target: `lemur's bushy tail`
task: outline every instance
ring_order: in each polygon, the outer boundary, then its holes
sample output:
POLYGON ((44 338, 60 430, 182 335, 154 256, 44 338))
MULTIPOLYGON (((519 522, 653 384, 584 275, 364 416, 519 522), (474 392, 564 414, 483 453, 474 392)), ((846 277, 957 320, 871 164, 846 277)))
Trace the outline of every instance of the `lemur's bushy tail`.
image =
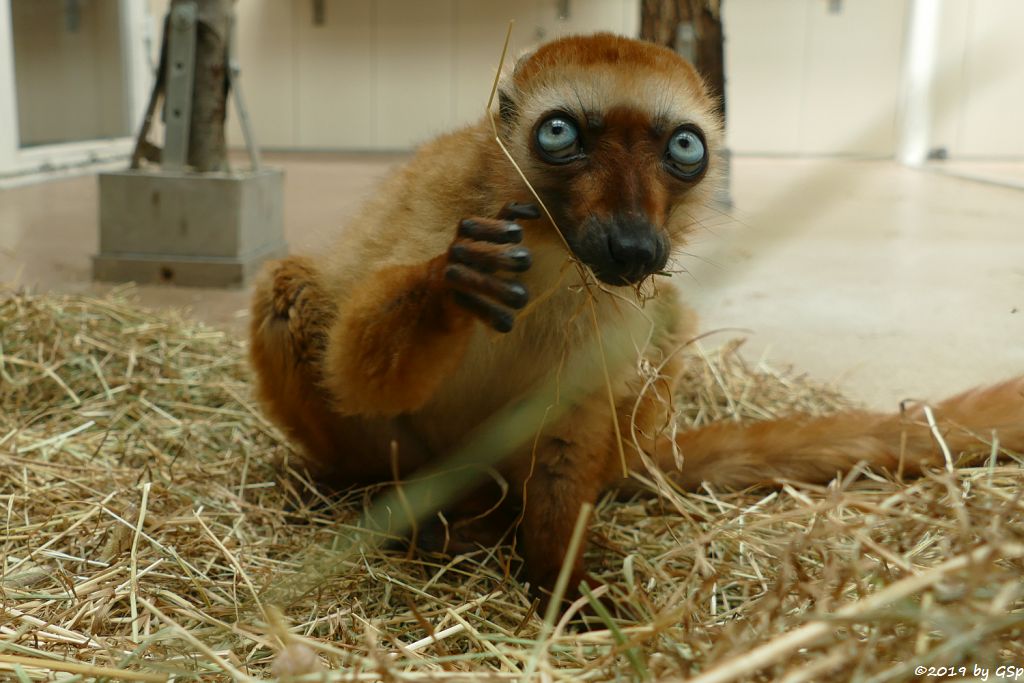
MULTIPOLYGON (((658 464, 687 488, 696 488, 703 482, 726 487, 743 487, 787 479, 823 483, 863 461, 876 468, 913 475, 919 473, 923 467, 943 465, 944 457, 941 446, 929 424, 924 407, 915 405, 903 414, 890 415, 860 411, 849 411, 826 417, 793 416, 752 424, 720 423, 677 435, 676 444, 684 462, 681 473, 669 443, 656 452, 658 464)), ((990 441, 994 432, 1002 448, 1024 453, 1024 375, 1002 383, 970 390, 935 405, 932 411, 939 434, 954 458, 964 451, 984 449, 983 440, 990 441)))

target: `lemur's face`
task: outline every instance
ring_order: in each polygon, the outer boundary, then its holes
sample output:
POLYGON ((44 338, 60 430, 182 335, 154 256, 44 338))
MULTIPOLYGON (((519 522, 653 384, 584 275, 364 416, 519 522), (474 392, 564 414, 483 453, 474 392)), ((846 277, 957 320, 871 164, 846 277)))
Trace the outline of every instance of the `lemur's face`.
POLYGON ((668 49, 607 34, 567 38, 546 45, 521 60, 501 90, 500 111, 507 143, 551 213, 574 254, 603 282, 612 285, 632 285, 665 268, 675 241, 680 241, 691 220, 685 208, 707 201, 715 163, 713 153, 720 137, 720 121, 699 77, 689 64, 668 49))

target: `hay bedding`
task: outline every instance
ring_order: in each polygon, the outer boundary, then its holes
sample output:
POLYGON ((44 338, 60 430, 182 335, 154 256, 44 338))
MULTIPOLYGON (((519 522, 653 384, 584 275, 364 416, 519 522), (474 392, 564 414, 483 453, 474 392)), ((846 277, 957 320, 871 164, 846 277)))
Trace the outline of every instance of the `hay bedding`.
MULTIPOLYGON (((902 680, 916 678, 914 666, 1024 665, 1021 567, 1024 475, 1018 460, 989 458, 991 447, 979 443, 980 460, 903 485, 863 472, 825 488, 791 484, 776 492, 703 492, 600 503, 592 525, 589 567, 610 586, 601 603, 617 613, 588 631, 542 621, 508 570, 517 568, 508 546, 454 558, 416 557, 370 545, 346 554, 325 551, 352 533, 371 491, 330 498, 311 483, 291 449, 253 404, 243 342, 179 316, 142 311, 121 292, 104 299, 0 294, 0 549, 0 678, 14 680, 224 680, 307 674, 293 680, 593 680, 706 677, 699 680, 902 680), (299 580, 308 590, 278 611, 267 602, 281 583, 299 580)), ((694 357, 682 418, 692 423, 737 416, 758 419, 794 409, 827 411, 841 404, 839 397, 793 376, 743 365, 730 345, 707 358, 694 357)))

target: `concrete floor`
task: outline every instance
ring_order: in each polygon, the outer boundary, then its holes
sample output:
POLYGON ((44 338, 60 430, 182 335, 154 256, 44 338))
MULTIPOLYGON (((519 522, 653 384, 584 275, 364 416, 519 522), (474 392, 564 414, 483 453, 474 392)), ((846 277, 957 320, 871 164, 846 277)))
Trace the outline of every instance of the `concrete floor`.
MULTIPOLYGON (((1024 372, 1024 190, 904 168, 892 162, 734 158, 732 194, 736 208, 725 214, 708 210, 683 262, 693 276, 678 279, 702 317, 705 330, 723 330, 712 339, 748 335, 747 355, 779 365, 790 364, 872 406, 890 408, 903 398, 935 398, 973 385, 1024 372)), ((89 282, 90 257, 97 249, 97 195, 94 177, 80 177, 0 191, 0 281, 46 290, 100 292, 106 288, 89 282)), ((268 161, 285 169, 286 236, 294 252, 314 249, 351 216, 377 180, 403 157, 320 155, 268 155, 268 161)), ((244 329, 248 292, 141 286, 138 296, 146 306, 188 306, 196 317, 238 330, 244 329)), ((1010 177, 1024 177, 1024 164, 1009 164, 1000 170, 1010 177)))

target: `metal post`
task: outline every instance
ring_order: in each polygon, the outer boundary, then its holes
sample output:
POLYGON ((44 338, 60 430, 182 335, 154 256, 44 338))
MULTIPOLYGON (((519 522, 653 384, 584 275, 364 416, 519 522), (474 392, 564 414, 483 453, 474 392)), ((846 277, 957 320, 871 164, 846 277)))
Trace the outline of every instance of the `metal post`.
POLYGON ((913 166, 924 164, 931 143, 932 113, 932 95, 938 58, 937 51, 937 41, 941 16, 941 0, 913 0, 910 7, 905 46, 903 84, 901 100, 901 122, 898 146, 898 158, 902 163, 913 166))
POLYGON ((165 142, 161 162, 164 170, 181 170, 186 166, 191 120, 193 88, 195 69, 196 29, 198 10, 196 2, 192 1, 175 3, 171 11, 166 79, 165 142))

